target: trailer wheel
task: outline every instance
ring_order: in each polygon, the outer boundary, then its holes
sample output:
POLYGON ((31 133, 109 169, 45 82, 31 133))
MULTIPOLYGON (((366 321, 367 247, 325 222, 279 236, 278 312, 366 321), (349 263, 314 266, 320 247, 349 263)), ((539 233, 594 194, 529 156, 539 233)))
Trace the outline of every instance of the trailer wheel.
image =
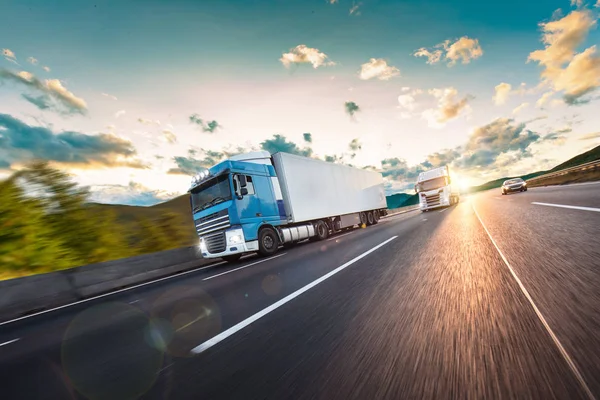
POLYGON ((310 239, 314 239, 314 241, 319 241, 327 239, 329 235, 329 229, 327 225, 324 221, 318 221, 315 226, 316 235, 310 239))
POLYGON ((374 219, 373 212, 369 211, 368 213, 367 211, 367 225, 369 225, 369 226, 374 224, 374 219))
POLYGON ((361 226, 366 224, 367 222, 367 218, 366 213, 362 212, 358 215, 360 216, 360 220, 361 226))
POLYGON ((259 233, 259 249, 258 253, 263 256, 269 256, 274 254, 277 252, 279 245, 279 239, 276 232, 271 227, 264 227, 259 233))
POLYGON ((377 224, 378 223, 380 219, 380 215, 379 210, 375 210, 374 212, 373 210, 374 224, 377 224))

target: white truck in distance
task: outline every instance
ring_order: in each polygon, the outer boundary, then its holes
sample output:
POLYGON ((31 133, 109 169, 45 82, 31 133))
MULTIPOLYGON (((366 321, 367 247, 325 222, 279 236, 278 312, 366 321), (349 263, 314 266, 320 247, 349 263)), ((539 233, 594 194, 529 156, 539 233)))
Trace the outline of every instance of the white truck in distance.
POLYGON ((448 166, 444 166, 419 173, 415 187, 415 192, 418 193, 420 210, 423 212, 440 207, 445 207, 457 204, 460 200, 460 194, 456 186, 452 182, 448 166))

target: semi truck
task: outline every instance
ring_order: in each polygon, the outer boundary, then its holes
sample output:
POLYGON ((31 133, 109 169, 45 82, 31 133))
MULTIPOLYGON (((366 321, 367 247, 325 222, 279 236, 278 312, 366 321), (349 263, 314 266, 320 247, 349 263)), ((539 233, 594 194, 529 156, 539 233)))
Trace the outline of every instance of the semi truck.
POLYGON ((460 199, 460 194, 456 185, 452 183, 449 167, 443 166, 419 173, 415 187, 415 191, 418 195, 419 201, 419 207, 422 212, 441 207, 448 207, 459 203, 460 199))
POLYGON ((220 258, 230 262, 236 261, 245 253, 257 252, 265 257, 277 252, 280 246, 289 247, 307 239, 315 241, 327 239, 330 234, 360 225, 365 226, 376 224, 387 212, 383 180, 381 173, 323 161, 282 152, 271 154, 265 150, 233 156, 194 176, 189 191, 192 215, 199 239, 200 252, 204 258, 220 258))

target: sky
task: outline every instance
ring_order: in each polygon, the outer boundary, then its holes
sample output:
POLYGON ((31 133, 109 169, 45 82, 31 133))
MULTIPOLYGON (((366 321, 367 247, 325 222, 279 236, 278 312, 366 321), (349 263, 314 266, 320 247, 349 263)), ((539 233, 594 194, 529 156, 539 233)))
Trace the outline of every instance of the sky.
POLYGON ((251 150, 285 151, 383 172, 387 194, 411 191, 419 171, 448 164, 465 187, 493 179, 547 169, 600 144, 600 66, 598 21, 600 1, 559 0, 484 2, 480 1, 328 0, 204 0, 60 1, 54 2, 26 0, 5 2, 0 20, 0 177, 6 177, 34 159, 43 159, 71 174, 76 182, 89 187, 94 201, 148 206, 186 192, 194 172, 209 167, 233 154, 251 150))

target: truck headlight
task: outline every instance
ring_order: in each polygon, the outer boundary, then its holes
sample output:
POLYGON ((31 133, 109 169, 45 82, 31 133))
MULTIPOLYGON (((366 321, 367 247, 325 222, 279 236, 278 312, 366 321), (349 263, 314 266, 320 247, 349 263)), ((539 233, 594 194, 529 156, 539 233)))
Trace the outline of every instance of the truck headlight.
POLYGON ((233 235, 229 237, 229 243, 232 244, 237 244, 242 242, 243 240, 241 235, 233 235))

